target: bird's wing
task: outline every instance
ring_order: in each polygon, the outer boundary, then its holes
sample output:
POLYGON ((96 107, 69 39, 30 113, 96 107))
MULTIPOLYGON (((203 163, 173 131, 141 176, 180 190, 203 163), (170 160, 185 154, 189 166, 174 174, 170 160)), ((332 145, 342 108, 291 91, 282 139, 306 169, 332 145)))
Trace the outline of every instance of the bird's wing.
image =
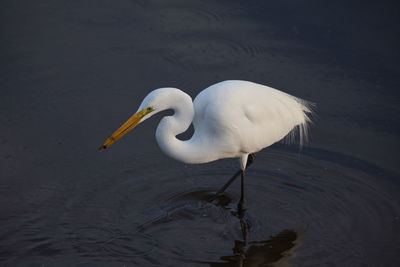
MULTIPOLYGON (((290 133, 296 126, 300 126, 301 129, 305 129, 309 120, 306 113, 310 111, 305 103, 301 100, 283 92, 266 86, 244 81, 227 81, 212 86, 206 89, 199 94, 194 101, 195 111, 195 118, 193 122, 197 131, 212 140, 214 146, 218 146, 221 150, 239 153, 249 153, 258 151, 280 140, 290 133)), ((300 132, 305 136, 306 130, 300 132)))

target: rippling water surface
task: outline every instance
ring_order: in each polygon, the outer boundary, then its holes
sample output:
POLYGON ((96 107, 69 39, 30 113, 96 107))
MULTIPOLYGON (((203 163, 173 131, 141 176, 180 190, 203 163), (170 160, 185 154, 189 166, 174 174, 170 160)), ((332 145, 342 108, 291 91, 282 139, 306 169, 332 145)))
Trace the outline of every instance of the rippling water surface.
MULTIPOLYGON (((319 1, 266 3, 262 1, 138 1, 111 3, 104 1, 74 3, 67 1, 33 3, 29 1, 4 1, 0 8, 3 21, 0 69, 0 145, 0 265, 9 266, 400 266, 400 187, 398 165, 399 137, 399 85, 397 17, 389 0, 380 4, 367 0, 362 6, 342 1, 322 5, 319 1), (97 149, 104 139, 134 112, 144 96, 152 89, 169 86, 181 88, 193 97, 208 85, 227 79, 243 79, 270 85, 318 104, 310 141, 301 151, 295 145, 276 144, 258 153, 255 161, 246 174, 247 213, 242 217, 238 215, 236 206, 240 196, 239 180, 213 202, 209 199, 238 170, 237 160, 230 159, 199 165, 186 165, 165 157, 155 143, 154 133, 157 123, 166 112, 143 124, 104 153, 99 153, 97 149)), ((182 138, 190 136, 190 130, 182 138)))

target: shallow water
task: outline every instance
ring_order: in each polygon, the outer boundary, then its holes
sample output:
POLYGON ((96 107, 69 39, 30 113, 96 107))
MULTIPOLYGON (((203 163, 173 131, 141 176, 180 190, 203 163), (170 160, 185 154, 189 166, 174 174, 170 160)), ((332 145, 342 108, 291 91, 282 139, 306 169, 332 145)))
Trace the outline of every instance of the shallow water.
POLYGON ((397 266, 400 262, 400 186, 398 166, 399 136, 399 84, 397 19, 392 2, 364 2, 362 6, 344 1, 327 4, 309 0, 304 6, 289 0, 273 3, 234 1, 177 1, 122 1, 111 5, 105 1, 79 3, 43 1, 39 3, 3 1, 0 8, 3 21, 0 69, 0 144, 0 264, 7 266, 234 266, 397 266), (166 112, 145 123, 103 153, 97 151, 105 138, 132 114, 148 91, 165 85, 181 88, 193 97, 206 86, 225 79, 242 79, 267 84, 318 104, 310 143, 299 151, 296 145, 276 144, 258 153, 256 160, 246 173, 247 212, 243 218, 236 213, 236 205, 240 196, 240 181, 236 182, 214 202, 208 199, 238 170, 237 160, 227 159, 200 165, 186 165, 163 156, 154 139, 154 131, 159 120, 166 112))
POLYGON ((367 266, 377 262, 391 264, 390 260, 397 258, 399 230, 398 203, 394 194, 399 188, 390 188, 391 178, 390 174, 370 164, 351 157, 317 149, 304 149, 300 155, 293 147, 279 146, 259 153, 253 166, 247 171, 246 186, 248 209, 244 218, 240 220, 235 212, 240 190, 239 182, 234 183, 228 191, 213 202, 207 201, 216 190, 235 170, 233 162, 229 160, 194 167, 177 164, 172 169, 169 163, 160 161, 154 169, 146 158, 136 162, 135 168, 123 168, 114 174, 93 175, 95 181, 89 186, 89 181, 82 181, 76 186, 52 187, 43 186, 34 193, 46 198, 39 202, 33 194, 25 201, 27 209, 3 220, 1 245, 3 249, 2 258, 8 262, 59 264, 112 263, 147 265, 163 265, 202 264, 221 265, 243 261, 247 263, 276 263, 302 266, 305 262, 311 266, 332 265, 367 266))

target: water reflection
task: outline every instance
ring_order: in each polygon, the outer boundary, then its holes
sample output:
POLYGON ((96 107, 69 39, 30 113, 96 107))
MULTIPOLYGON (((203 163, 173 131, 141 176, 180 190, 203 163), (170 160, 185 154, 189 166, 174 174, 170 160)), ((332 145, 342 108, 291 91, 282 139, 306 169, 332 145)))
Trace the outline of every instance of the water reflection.
MULTIPOLYGON (((247 242, 244 234, 243 240, 235 240, 234 246, 232 249, 233 255, 219 257, 222 262, 205 262, 212 266, 282 266, 289 266, 289 260, 295 255, 293 251, 299 244, 300 236, 295 230, 284 229, 275 236, 271 236, 269 240, 247 242)), ((242 232, 247 233, 246 227, 243 227, 243 223, 241 220, 242 232)))
POLYGON ((222 261, 214 262, 203 262, 213 266, 281 266, 279 267, 289 266, 289 260, 294 257, 294 250, 300 243, 300 241, 303 236, 305 231, 296 231, 288 229, 284 229, 277 234, 272 236, 268 240, 256 241, 252 241, 248 242, 247 235, 251 227, 251 222, 247 216, 246 211, 238 213, 232 212, 232 215, 238 216, 242 234, 242 240, 234 240, 234 246, 232 249, 233 255, 223 256, 219 258, 222 261))
MULTIPOLYGON (((213 202, 208 201, 215 191, 202 189, 201 190, 189 191, 177 194, 170 198, 167 206, 160 215, 138 227, 139 232, 143 233, 149 230, 157 228, 170 229, 171 224, 180 220, 195 219, 206 214, 209 216, 221 216, 222 213, 226 221, 230 221, 232 225, 240 224, 241 236, 241 240, 234 240, 234 244, 231 255, 220 256, 218 261, 191 260, 184 257, 178 259, 184 262, 193 262, 207 264, 211 266, 289 266, 289 260, 294 257, 294 250, 300 243, 305 231, 301 230, 298 231, 289 229, 285 229, 265 240, 257 241, 249 241, 248 236, 251 234, 253 225, 255 222, 246 211, 238 213, 234 205, 235 201, 227 192, 222 194, 213 202), (213 209, 219 209, 219 215, 212 214, 213 209)), ((226 223, 215 218, 214 220, 226 223)), ((210 231, 209 235, 213 235, 212 231, 210 231)), ((207 239, 211 237, 203 237, 207 239)))

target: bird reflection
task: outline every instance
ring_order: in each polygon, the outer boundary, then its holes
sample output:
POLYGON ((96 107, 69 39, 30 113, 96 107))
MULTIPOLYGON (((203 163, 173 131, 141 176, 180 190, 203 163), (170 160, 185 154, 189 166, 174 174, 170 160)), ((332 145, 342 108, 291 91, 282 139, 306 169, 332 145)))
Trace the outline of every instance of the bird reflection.
MULTIPOLYGON (((294 250, 301 242, 305 230, 298 231, 287 229, 281 231, 267 240, 257 241, 247 241, 248 232, 251 227, 251 220, 245 209, 237 210, 230 207, 233 199, 226 193, 220 195, 216 198, 215 205, 231 212, 231 214, 239 219, 242 235, 242 240, 235 240, 231 255, 221 256, 218 261, 213 262, 209 261, 189 260, 189 262, 208 264, 211 266, 255 266, 284 267, 289 266, 289 260, 295 256, 294 250)), ((192 206, 186 204, 191 201, 204 201, 205 204, 209 198, 214 193, 209 190, 196 190, 177 195, 170 199, 169 207, 159 216, 137 227, 139 232, 144 232, 151 228, 180 218, 184 218, 192 206)), ((195 205, 196 211, 199 207, 195 205)))
POLYGON ((289 266, 289 261, 294 255, 294 249, 299 245, 303 232, 295 232, 297 231, 287 229, 283 230, 276 235, 270 237, 270 239, 262 241, 255 241, 247 242, 247 233, 249 226, 245 219, 243 219, 243 214, 239 214, 243 240, 235 240, 234 246, 232 250, 234 255, 226 256, 221 256, 219 262, 204 262, 212 266, 255 266, 284 267, 289 266))

